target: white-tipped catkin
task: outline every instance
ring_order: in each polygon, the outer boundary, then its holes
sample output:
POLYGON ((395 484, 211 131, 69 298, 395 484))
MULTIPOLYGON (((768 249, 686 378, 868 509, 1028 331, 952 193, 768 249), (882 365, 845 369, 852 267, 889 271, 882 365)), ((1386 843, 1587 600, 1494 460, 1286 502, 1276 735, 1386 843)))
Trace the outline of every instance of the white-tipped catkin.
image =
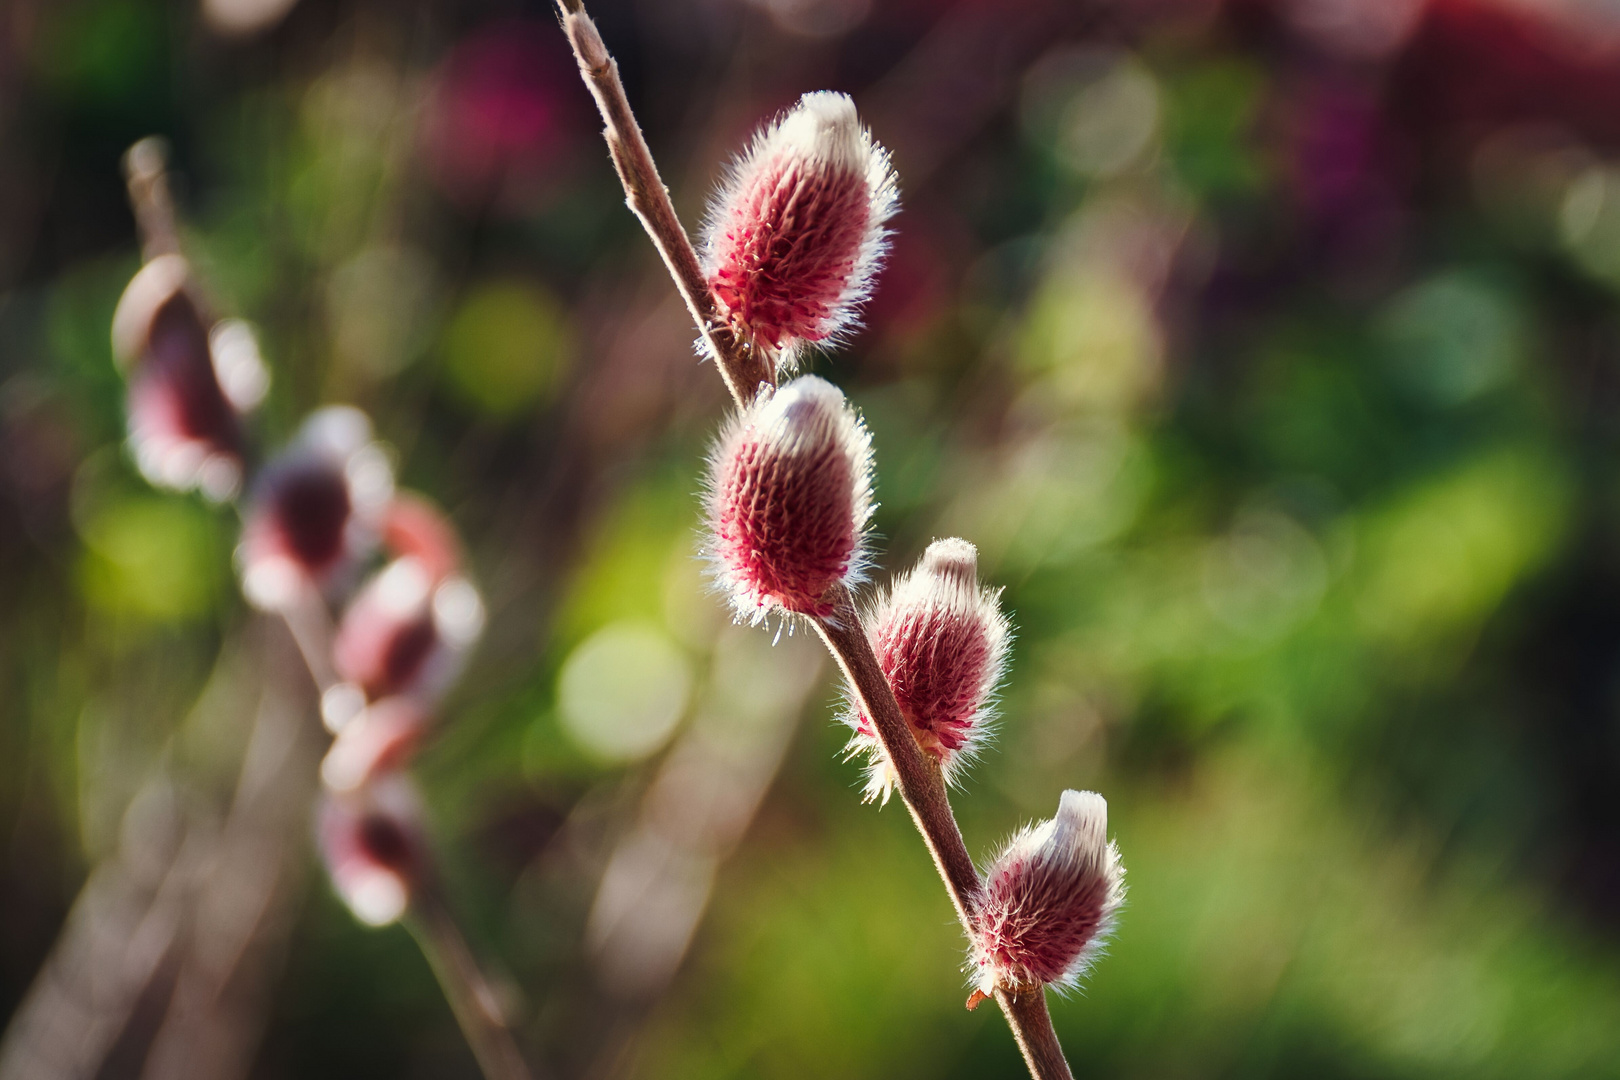
POLYGON ((398 920, 406 911, 420 887, 425 868, 420 803, 413 787, 403 775, 389 774, 344 794, 328 793, 322 803, 317 826, 318 847, 336 891, 360 922, 373 926, 383 926, 398 920))
POLYGON ((361 411, 347 407, 328 407, 311 414, 290 446, 265 468, 254 486, 237 555, 244 593, 253 604, 265 610, 283 610, 343 576, 374 549, 385 511, 393 497, 393 474, 385 452, 372 439, 371 423, 361 411))
POLYGON ((732 167, 712 206, 703 245, 704 271, 736 334, 790 371, 801 344, 827 342, 854 325, 858 306, 867 298, 886 247, 885 221, 897 210, 897 185, 887 153, 862 126, 849 96, 823 90, 804 95, 797 105, 760 132, 732 167))
MULTIPOLYGON (((987 737, 993 716, 992 699, 1003 673, 1012 630, 999 602, 999 590, 983 587, 977 578, 977 550, 965 540, 954 538, 933 542, 915 568, 900 577, 862 618, 878 662, 921 749, 938 761, 947 783, 955 781, 987 737)), ((866 798, 887 800, 897 780, 868 717, 857 706, 846 719, 856 731, 848 748, 869 758, 866 798)))
POLYGON ((1055 818, 1022 830, 1009 841, 987 869, 982 895, 974 911, 969 975, 978 996, 990 996, 997 988, 1018 992, 1049 985, 1072 987, 1086 970, 1111 931, 1125 894, 1124 873, 1117 846, 1107 840, 1107 804, 1096 792, 1064 791, 1055 818))
POLYGON ((235 498, 242 482, 244 441, 236 405, 222 389, 211 353, 207 324, 190 287, 190 270, 184 258, 170 253, 151 260, 132 278, 115 310, 112 331, 113 353, 127 379, 126 409, 130 449, 140 471, 153 485, 178 490, 199 490, 215 502, 235 498))
POLYGON ((839 390, 823 380, 806 375, 760 397, 728 421, 710 455, 707 498, 708 548, 720 583, 740 617, 757 622, 774 610, 813 615, 831 614, 827 591, 838 581, 850 582, 859 572, 863 555, 863 534, 872 510, 870 436, 839 390))

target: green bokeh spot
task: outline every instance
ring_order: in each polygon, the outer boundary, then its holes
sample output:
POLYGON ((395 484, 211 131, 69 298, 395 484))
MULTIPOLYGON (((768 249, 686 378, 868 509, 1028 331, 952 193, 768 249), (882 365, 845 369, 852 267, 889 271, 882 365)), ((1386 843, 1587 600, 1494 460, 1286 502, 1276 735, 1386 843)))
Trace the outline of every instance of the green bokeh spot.
POLYGON ((552 396, 572 354, 572 333, 560 303, 543 288, 526 282, 501 282, 478 285, 469 292, 448 323, 442 341, 445 378, 451 390, 467 404, 480 411, 502 418, 513 417, 552 396))
POLYGON ((89 512, 80 531, 85 544, 79 574, 81 588, 88 602, 103 610, 161 621, 181 621, 207 614, 221 594, 221 576, 225 547, 217 521, 206 509, 191 501, 153 496, 137 496, 108 503, 89 512))

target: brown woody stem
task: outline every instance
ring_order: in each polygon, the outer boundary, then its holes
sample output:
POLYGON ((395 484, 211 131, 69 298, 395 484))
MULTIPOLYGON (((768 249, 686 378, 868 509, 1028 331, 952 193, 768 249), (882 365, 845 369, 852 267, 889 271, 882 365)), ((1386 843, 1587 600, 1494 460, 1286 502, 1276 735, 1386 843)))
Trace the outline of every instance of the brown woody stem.
POLYGON ((585 81, 605 122, 604 134, 630 209, 636 214, 661 255, 734 399, 741 405, 752 401, 761 385, 775 386, 774 363, 733 333, 707 283, 695 249, 679 219, 625 95, 616 64, 579 0, 557 0, 562 22, 585 81))
MULTIPOLYGON (((751 402, 760 384, 775 385, 772 366, 731 332, 703 276, 695 250, 680 223, 626 97, 614 62, 579 0, 556 0, 562 21, 582 73, 606 124, 605 137, 630 207, 636 213, 661 254, 737 404, 751 402)), ((972 934, 972 915, 982 885, 956 822, 939 768, 922 752, 902 714, 858 618, 852 594, 841 582, 832 590, 833 615, 812 620, 873 722, 887 757, 897 772, 899 792, 931 853, 966 933, 972 934)), ((996 995, 1034 1080, 1073 1080, 1051 1024, 1042 989, 1016 995, 1000 990, 996 995)))
POLYGON ((994 996, 1007 1018, 1021 1052, 1032 1075, 1040 1080, 1073 1080, 1073 1075, 1058 1041, 1049 1015, 1044 987, 1016 993, 999 989, 994 996))
MULTIPOLYGON (((832 588, 833 614, 813 621, 819 633, 838 662, 865 715, 871 718, 886 757, 896 773, 898 790, 933 857, 965 932, 972 937, 972 916, 982 884, 964 842, 939 768, 919 747, 902 713, 860 621, 849 589, 840 582, 832 588)), ((1043 988, 1015 994, 999 989, 994 996, 1008 1022, 1034 1080, 1074 1080, 1051 1024, 1043 988)))
POLYGON ((886 756, 898 776, 897 788, 927 844, 965 930, 970 931, 981 883, 951 809, 940 769, 921 751, 901 711, 861 623, 850 591, 841 582, 833 587, 834 612, 813 622, 857 695, 864 714, 871 717, 886 756))

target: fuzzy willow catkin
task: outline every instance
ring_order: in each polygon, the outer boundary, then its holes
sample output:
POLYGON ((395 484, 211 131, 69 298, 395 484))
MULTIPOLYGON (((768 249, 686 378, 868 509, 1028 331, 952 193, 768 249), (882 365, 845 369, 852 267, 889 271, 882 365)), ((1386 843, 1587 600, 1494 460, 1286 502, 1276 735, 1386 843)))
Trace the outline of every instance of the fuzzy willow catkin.
POLYGON ((863 561, 863 534, 872 510, 870 437, 839 389, 819 378, 804 376, 762 396, 727 422, 710 456, 707 505, 710 554, 717 577, 739 617, 758 623, 775 610, 808 615, 831 614, 827 591, 836 582, 848 583, 858 575, 863 561))
POLYGON ((888 240, 884 223, 897 209, 897 186, 887 153, 860 124, 853 101, 846 95, 822 90, 804 95, 798 104, 760 132, 733 165, 712 206, 703 245, 703 263, 708 283, 738 337, 777 359, 781 368, 790 371, 803 345, 830 341, 854 325, 857 308, 868 296, 888 240))
MULTIPOLYGON (((977 578, 977 549, 965 540, 954 538, 933 542, 915 568, 899 578, 862 618, 883 672, 920 748, 937 761, 947 782, 955 782, 988 736, 993 713, 991 701, 1004 669, 1011 628, 1000 607, 999 590, 982 587, 977 578)), ((855 731, 848 749, 869 759, 866 799, 887 801, 897 780, 868 717, 857 707, 847 719, 855 731)))
POLYGON ((1016 833, 992 861, 985 874, 982 895, 975 912, 969 975, 975 986, 974 1003, 1000 989, 1019 992, 1049 985, 1073 987, 1105 942, 1124 898, 1124 872, 1117 846, 1107 840, 1107 803, 1097 793, 1068 790, 1062 794, 1056 817, 1016 833))

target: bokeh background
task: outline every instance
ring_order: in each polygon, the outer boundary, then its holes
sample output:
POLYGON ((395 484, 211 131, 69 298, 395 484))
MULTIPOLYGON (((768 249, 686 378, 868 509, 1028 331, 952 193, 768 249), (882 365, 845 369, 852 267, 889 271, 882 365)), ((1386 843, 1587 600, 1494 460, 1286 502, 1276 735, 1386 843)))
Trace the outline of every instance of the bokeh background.
MULTIPOLYGON (((723 163, 758 122, 812 88, 850 91, 902 178, 893 254, 859 336, 812 368, 846 388, 876 433, 880 578, 949 533, 973 540, 1019 627, 998 740, 954 800, 971 850, 982 854, 1073 786, 1105 793, 1132 889, 1115 944, 1079 993, 1053 1003, 1056 1028, 1084 1077, 1620 1077, 1620 10, 1585 0, 604 0, 593 8, 684 217, 695 226, 723 163)), ((902 808, 861 806, 828 666, 805 638, 729 628, 694 559, 701 457, 725 407, 719 378, 694 358, 687 316, 621 195, 554 17, 539 0, 5 0, 0 22, 0 1015, 14 1018, 0 1061, 15 1076, 467 1077, 476 1069, 423 958, 404 929, 362 929, 318 872, 303 794, 272 818, 285 857, 226 959, 212 958, 210 888, 164 892, 176 821, 227 866, 258 681, 290 678, 284 641, 247 609, 233 581, 231 512, 145 487, 123 446, 122 388, 107 342, 113 304, 140 259, 118 157, 139 136, 169 139, 186 248, 219 308, 256 324, 274 381, 257 437, 272 448, 317 404, 351 402, 371 413, 404 482, 444 504, 466 536, 491 625, 416 770, 456 901, 543 1077, 1020 1077, 1023 1068, 996 1011, 963 1012, 962 944, 944 894, 902 808), (202 1073, 165 1065, 152 1046, 186 1008, 227 1049, 202 1073), (185 1001, 185 971, 224 962, 229 1000, 185 1001), (155 954, 154 925, 198 930, 155 954)))

